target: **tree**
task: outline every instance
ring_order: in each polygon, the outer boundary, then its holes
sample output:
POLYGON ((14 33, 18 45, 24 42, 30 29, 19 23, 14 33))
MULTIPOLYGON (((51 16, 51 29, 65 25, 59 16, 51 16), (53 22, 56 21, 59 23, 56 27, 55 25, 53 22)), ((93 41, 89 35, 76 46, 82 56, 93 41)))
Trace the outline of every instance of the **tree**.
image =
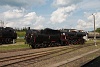
POLYGON ((97 27, 96 32, 100 33, 100 28, 98 28, 97 27))

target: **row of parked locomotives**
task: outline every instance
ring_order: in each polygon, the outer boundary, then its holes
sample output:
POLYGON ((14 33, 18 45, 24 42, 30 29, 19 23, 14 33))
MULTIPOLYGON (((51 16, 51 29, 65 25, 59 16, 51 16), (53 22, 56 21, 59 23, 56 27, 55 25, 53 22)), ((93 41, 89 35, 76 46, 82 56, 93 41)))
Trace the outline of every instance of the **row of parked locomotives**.
POLYGON ((85 39, 84 41, 83 36, 86 36, 86 33, 85 32, 77 31, 79 32, 73 31, 71 31, 67 29, 63 30, 55 30, 47 28, 43 30, 40 30, 30 29, 26 31, 25 39, 27 44, 28 44, 33 48, 47 47, 52 46, 52 47, 55 46, 61 46, 73 44, 73 45, 78 44, 84 44, 85 43, 85 39))
POLYGON ((9 27, 0 27, 0 44, 7 44, 14 43, 17 38, 17 34, 15 30, 13 28, 9 27))

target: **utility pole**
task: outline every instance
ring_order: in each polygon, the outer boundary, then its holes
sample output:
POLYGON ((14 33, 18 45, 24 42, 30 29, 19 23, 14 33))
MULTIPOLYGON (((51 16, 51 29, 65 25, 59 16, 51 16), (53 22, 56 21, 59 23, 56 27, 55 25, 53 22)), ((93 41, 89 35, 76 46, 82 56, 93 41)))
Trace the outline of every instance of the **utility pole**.
POLYGON ((95 46, 97 46, 96 43, 96 37, 95 26, 95 16, 96 15, 92 14, 93 15, 94 23, 94 42, 95 46))

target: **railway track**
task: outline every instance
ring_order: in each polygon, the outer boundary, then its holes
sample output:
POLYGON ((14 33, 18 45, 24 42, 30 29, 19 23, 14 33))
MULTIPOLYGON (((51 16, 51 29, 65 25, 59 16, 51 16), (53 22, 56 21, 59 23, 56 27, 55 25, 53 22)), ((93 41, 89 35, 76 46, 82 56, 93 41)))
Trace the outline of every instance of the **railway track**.
POLYGON ((69 49, 70 49, 70 47, 68 48, 64 47, 62 48, 58 48, 55 50, 56 49, 51 49, 47 51, 43 51, 39 52, 26 54, 13 56, 0 58, 0 63, 1 65, 0 66, 5 66, 10 65, 14 63, 16 63, 27 60, 34 58, 32 59, 37 58, 43 56, 49 55, 49 54, 53 53, 64 50, 69 49))
POLYGON ((68 48, 68 47, 59 48, 55 50, 55 49, 52 49, 47 51, 41 51, 42 52, 30 53, 30 54, 23 54, 24 55, 10 56, 10 57, 3 57, 3 58, 0 58, 0 63, 1 65, 0 65, 1 67, 13 66, 13 67, 17 65, 19 65, 19 64, 23 66, 25 64, 26 64, 27 61, 30 61, 29 63, 27 63, 28 66, 29 64, 33 64, 42 60, 45 60, 56 56, 58 56, 69 52, 71 52, 75 50, 80 49, 80 48, 87 47, 87 46, 91 46, 91 45, 80 45, 80 46, 73 46, 73 47, 70 47, 68 48), (51 57, 45 58, 44 59, 41 59, 39 60, 39 59, 38 60, 34 60, 38 58, 41 58, 41 57, 47 56, 47 55, 55 54, 54 56, 51 57), (56 54, 57 52, 58 54, 56 54), (59 52, 59 53, 58 52, 59 52), (32 61, 33 61, 33 62, 32 61), (32 63, 31 62, 32 62, 32 63), (21 64, 20 63, 21 63, 21 64))

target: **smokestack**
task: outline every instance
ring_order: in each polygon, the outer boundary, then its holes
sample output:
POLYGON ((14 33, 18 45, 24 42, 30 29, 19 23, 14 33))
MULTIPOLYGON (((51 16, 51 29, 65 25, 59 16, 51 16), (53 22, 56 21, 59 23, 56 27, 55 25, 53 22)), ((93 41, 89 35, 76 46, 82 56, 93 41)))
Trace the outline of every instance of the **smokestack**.
POLYGON ((30 30, 30 27, 28 27, 28 30, 30 30))

